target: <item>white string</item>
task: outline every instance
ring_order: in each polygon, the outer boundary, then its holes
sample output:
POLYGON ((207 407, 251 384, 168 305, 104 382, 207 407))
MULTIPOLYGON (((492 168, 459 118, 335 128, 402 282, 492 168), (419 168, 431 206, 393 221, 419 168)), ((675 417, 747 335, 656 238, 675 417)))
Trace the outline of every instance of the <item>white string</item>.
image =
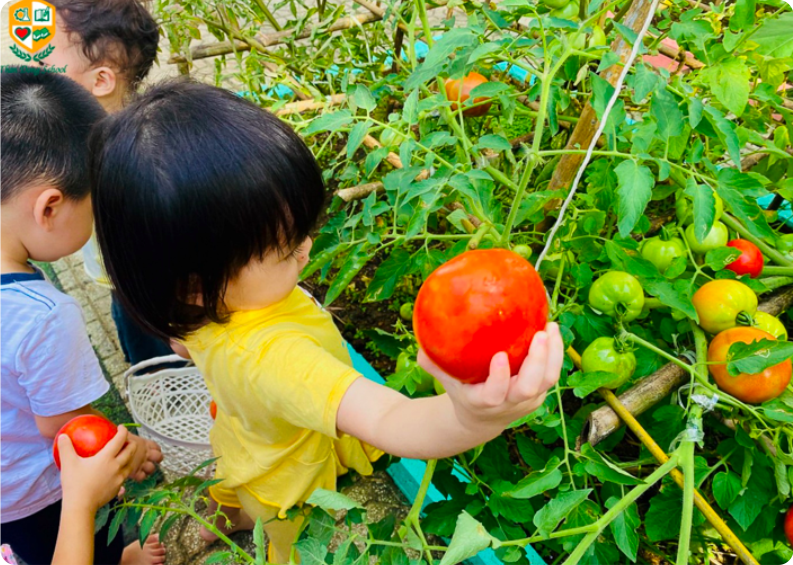
POLYGON ((544 259, 552 244, 554 238, 564 219, 565 214, 576 192, 583 174, 591 159, 597 143, 605 128, 610 113, 619 97, 622 86, 642 45, 644 37, 648 30, 658 6, 661 0, 653 0, 649 13, 639 33, 628 58, 614 88, 614 92, 606 107, 598 128, 591 141, 584 159, 579 168, 569 193, 562 206, 557 219, 549 233, 547 241, 535 264, 537 270, 544 259))

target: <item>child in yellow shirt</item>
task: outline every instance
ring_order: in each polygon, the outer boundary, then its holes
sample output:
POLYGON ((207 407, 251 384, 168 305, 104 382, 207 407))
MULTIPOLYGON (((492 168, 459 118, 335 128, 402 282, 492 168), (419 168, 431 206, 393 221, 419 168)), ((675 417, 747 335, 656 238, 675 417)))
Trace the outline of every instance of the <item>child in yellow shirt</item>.
POLYGON ((109 275, 122 303, 139 323, 155 336, 180 342, 202 372, 219 410, 210 440, 218 460, 217 477, 224 480, 210 490, 213 499, 230 509, 227 513, 239 528, 261 516, 270 541, 269 562, 285 562, 300 523, 286 520, 285 510, 306 500, 315 488, 335 489, 337 476, 352 468, 365 475, 372 472, 371 462, 385 452, 404 457, 429 459, 452 456, 496 437, 508 424, 538 408, 560 375, 563 355, 562 339, 555 323, 536 335, 530 353, 518 374, 512 377, 505 352, 493 356, 489 380, 479 385, 464 385, 444 374, 421 353, 418 361, 444 384, 448 394, 413 400, 363 377, 353 369, 342 338, 328 314, 297 287, 299 273, 308 261, 311 242, 309 236, 322 210, 326 194, 320 170, 309 149, 287 125, 251 103, 214 87, 181 81, 162 84, 100 125, 93 139, 93 199, 98 239, 109 275))

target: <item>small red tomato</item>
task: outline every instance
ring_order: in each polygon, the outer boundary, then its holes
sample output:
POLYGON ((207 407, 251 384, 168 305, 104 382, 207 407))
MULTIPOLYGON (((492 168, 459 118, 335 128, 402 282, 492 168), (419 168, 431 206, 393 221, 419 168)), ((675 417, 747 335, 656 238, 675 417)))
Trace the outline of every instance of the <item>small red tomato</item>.
POLYGON ((739 276, 748 274, 752 278, 757 278, 762 272, 764 264, 764 259, 762 253, 756 245, 744 239, 736 239, 728 242, 727 246, 740 250, 741 254, 736 260, 726 266, 726 268, 734 272, 739 276))
POLYGON ((793 506, 787 511, 785 518, 784 527, 785 534, 790 544, 793 545, 793 506))
POLYGON ((95 455, 115 436, 118 431, 116 425, 105 418, 92 414, 88 414, 75 417, 61 427, 55 437, 53 452, 54 459, 57 467, 61 468, 59 452, 57 442, 59 435, 66 434, 70 438, 77 454, 82 457, 91 457, 95 455))
POLYGON ((504 249, 468 251, 443 264, 428 277, 419 291, 414 308, 413 326, 420 346, 437 365, 450 375, 465 383, 473 384, 485 381, 488 377, 491 359, 496 353, 504 351, 508 354, 512 375, 516 374, 526 356, 535 333, 546 328, 548 310, 545 289, 539 276, 530 263, 512 251, 504 249))
MULTIPOLYGON (((489 82, 487 78, 476 72, 472 72, 462 79, 447 79, 444 85, 447 99, 452 102, 452 110, 458 110, 458 100, 461 105, 469 98, 471 90, 480 85, 489 82)), ((481 97, 474 100, 475 104, 484 103, 481 105, 467 108, 463 111, 463 115, 467 117, 479 117, 485 115, 492 105, 487 98, 481 97)))
POLYGON ((217 411, 217 406, 214 400, 210 402, 209 411, 211 416, 214 421, 216 419, 217 411))

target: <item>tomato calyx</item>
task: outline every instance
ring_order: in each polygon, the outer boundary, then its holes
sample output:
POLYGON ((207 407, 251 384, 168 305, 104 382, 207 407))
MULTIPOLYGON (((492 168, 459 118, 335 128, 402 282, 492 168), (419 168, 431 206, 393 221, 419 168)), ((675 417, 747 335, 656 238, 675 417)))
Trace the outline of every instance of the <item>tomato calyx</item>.
POLYGON ((751 327, 756 325, 754 317, 751 312, 744 311, 740 311, 736 316, 736 321, 738 325, 751 327))

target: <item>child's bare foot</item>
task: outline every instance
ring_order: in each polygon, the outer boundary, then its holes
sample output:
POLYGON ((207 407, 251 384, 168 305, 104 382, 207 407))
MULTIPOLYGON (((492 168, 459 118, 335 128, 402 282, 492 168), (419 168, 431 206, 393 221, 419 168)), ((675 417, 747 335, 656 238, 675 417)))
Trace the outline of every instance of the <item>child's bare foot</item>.
MULTIPOLYGON (((240 512, 240 514, 236 519, 232 519, 230 528, 225 526, 226 522, 222 517, 218 519, 216 525, 219 530, 226 535, 229 535, 239 531, 252 530, 255 525, 254 521, 244 512, 240 512)), ((208 542, 213 542, 219 539, 217 535, 206 528, 207 527, 202 526, 199 531, 199 534, 202 539, 208 542)))
POLYGON ((121 565, 160 565, 165 563, 166 553, 165 546, 159 540, 159 535, 150 535, 142 547, 138 542, 134 542, 126 547, 122 555, 121 565))

